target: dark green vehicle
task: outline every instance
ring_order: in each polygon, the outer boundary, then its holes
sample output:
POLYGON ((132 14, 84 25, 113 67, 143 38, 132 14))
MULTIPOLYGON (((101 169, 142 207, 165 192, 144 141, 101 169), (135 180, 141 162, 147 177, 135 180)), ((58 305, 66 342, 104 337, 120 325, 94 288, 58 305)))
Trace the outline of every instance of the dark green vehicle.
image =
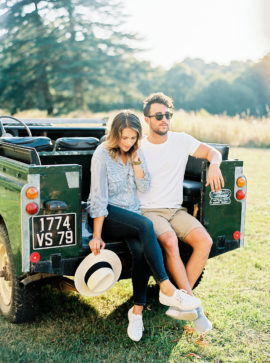
MULTIPOLYGON (((38 312, 39 287, 45 282, 62 281, 62 286, 73 286, 73 277, 79 264, 89 252, 88 244, 90 233, 85 226, 86 216, 85 208, 90 186, 90 165, 94 150, 104 139, 106 128, 102 120, 73 120, 72 124, 67 120, 29 120, 23 121, 7 116, 0 116, 0 309, 4 317, 13 323, 17 323, 31 320, 38 312)), ((219 193, 211 192, 210 187, 205 187, 208 166, 208 162, 190 157, 186 169, 184 185, 184 203, 190 213, 200 220, 211 236, 214 243, 209 257, 213 257, 242 246, 244 242, 244 231, 246 200, 246 179, 243 173, 243 161, 228 159, 229 148, 227 145, 211 144, 222 153, 223 159, 221 167, 226 186, 219 193)), ((122 263, 121 279, 131 277, 131 258, 125 241, 106 240, 106 247, 117 253, 122 263)), ((184 243, 180 247, 182 259, 187 263, 192 249, 184 243)))

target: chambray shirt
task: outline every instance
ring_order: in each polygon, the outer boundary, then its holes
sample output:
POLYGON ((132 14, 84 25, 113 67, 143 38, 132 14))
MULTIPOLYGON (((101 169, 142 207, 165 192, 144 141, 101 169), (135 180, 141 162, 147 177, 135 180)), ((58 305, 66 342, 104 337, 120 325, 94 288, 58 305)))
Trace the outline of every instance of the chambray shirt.
POLYGON ((120 157, 116 160, 112 160, 104 142, 98 146, 93 155, 91 163, 91 186, 87 209, 91 217, 94 218, 102 216, 107 216, 108 212, 107 208, 108 204, 116 206, 135 212, 140 213, 140 205, 137 193, 137 190, 143 193, 149 189, 150 185, 150 176, 146 166, 145 160, 141 150, 138 151, 138 155, 142 162, 141 166, 142 166, 144 173, 144 178, 136 178, 130 160, 125 164, 120 157))

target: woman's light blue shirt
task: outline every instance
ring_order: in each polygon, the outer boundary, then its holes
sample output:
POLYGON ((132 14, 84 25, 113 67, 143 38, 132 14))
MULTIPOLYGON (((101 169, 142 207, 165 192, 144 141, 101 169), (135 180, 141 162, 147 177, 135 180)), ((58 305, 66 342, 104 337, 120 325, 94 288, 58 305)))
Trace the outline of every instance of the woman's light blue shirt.
POLYGON ((142 162, 141 166, 142 166, 144 173, 144 178, 139 178, 135 177, 132 165, 129 159, 126 164, 125 164, 120 157, 116 160, 112 159, 104 143, 103 143, 98 146, 93 155, 91 162, 91 185, 87 208, 89 213, 92 218, 103 216, 107 217, 108 213, 107 206, 110 204, 116 206, 135 212, 140 213, 140 205, 137 193, 137 190, 143 193, 149 189, 150 185, 150 177, 142 151, 138 149, 138 155, 142 162))

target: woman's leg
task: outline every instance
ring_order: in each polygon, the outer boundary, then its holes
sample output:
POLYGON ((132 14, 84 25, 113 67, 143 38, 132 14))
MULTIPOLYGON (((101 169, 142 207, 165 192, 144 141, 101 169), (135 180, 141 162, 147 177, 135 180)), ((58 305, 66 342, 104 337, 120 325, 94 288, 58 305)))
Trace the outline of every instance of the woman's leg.
POLYGON ((157 282, 159 283, 160 289, 159 299, 162 304, 169 306, 174 306, 185 310, 196 308, 201 304, 200 300, 192 296, 188 295, 183 291, 177 290, 173 284, 169 280, 164 265, 162 253, 154 231, 152 222, 142 215, 117 207, 109 205, 108 208, 109 215, 104 219, 103 231, 109 238, 116 239, 121 239, 125 240, 130 238, 134 238, 140 241, 143 249, 145 258, 157 282))
POLYGON ((163 259, 161 248, 156 238, 152 222, 144 216, 115 206, 109 205, 108 208, 109 215, 104 219, 103 229, 103 233, 110 238, 117 239, 134 239, 139 241, 142 246, 145 258, 154 276, 158 283, 168 280, 168 276, 165 269, 163 259))
POLYGON ((130 252, 132 256, 132 273, 133 295, 134 308, 133 313, 142 313, 142 308, 146 303, 147 287, 149 279, 151 272, 149 267, 146 261, 144 256, 144 252, 141 244, 136 241, 130 239, 126 241, 128 245, 130 252))

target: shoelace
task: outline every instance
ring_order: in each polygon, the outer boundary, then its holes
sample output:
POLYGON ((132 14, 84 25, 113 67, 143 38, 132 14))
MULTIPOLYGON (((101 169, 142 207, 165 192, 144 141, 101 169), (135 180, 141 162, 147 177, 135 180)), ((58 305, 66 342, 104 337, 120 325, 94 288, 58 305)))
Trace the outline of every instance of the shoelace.
POLYGON ((187 295, 187 291, 183 289, 179 289, 181 290, 178 290, 176 294, 177 298, 181 301, 183 300, 183 298, 180 293, 183 293, 187 295))

